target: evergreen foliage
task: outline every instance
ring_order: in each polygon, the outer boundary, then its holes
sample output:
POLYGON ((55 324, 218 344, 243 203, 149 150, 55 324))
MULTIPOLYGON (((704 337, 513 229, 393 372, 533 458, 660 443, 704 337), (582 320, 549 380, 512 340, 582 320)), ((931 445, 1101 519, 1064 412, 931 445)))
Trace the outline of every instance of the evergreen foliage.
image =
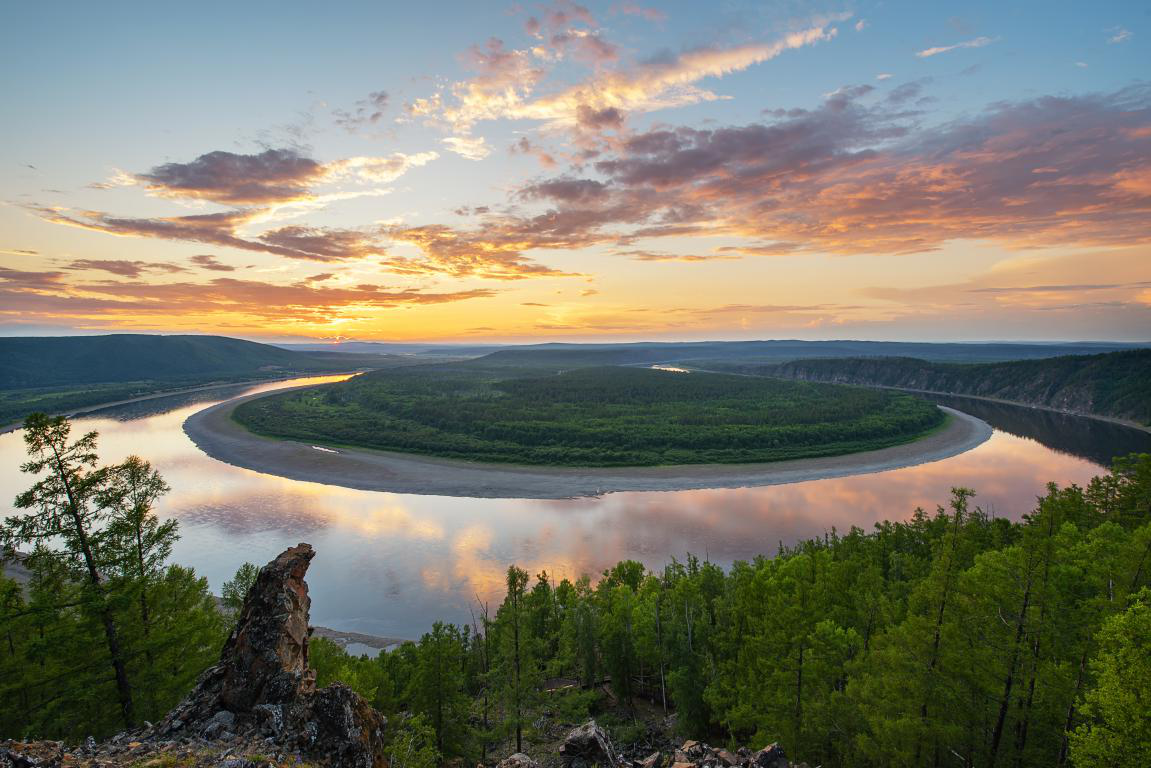
POLYGON ((27 419, 24 436, 30 459, 22 468, 39 479, 31 488, 17 497, 16 506, 28 512, 7 518, 0 527, 0 539, 5 557, 15 557, 19 548, 32 549, 24 561, 32 576, 27 586, 0 578, 0 603, 4 641, 0 671, 0 730, 4 735, 70 738, 105 735, 146 720, 157 720, 172 707, 219 652, 223 624, 205 581, 188 568, 166 564, 178 532, 174 521, 160 522, 151 507, 168 489, 161 476, 146 461, 134 456, 119 465, 98 467, 95 432, 73 440, 69 421, 36 413, 27 419))
POLYGON ((471 702, 471 718, 463 729, 464 699, 456 699, 451 733, 436 734, 444 757, 481 758, 489 740, 503 736, 514 750, 536 737, 532 725, 544 709, 578 721, 597 705, 604 682, 623 706, 642 698, 675 713, 682 736, 735 746, 779 742, 798 759, 827 766, 974 766, 1145 765, 1151 729, 1147 658, 1151 604, 1151 454, 1117 460, 1113 470, 1085 486, 1051 487, 1020 523, 990 516, 974 504, 974 491, 956 487, 949 505, 896 522, 829 534, 725 570, 691 556, 653 572, 627 560, 604 572, 594 585, 587 577, 554 585, 544 573, 530 586, 526 571, 509 569, 507 594, 495 617, 471 633, 439 625, 425 638, 375 658, 312 654, 323 680, 372 680, 361 689, 389 712, 415 712, 436 731, 435 708, 451 694, 424 695, 430 653, 453 661, 450 679, 471 702), (379 696, 379 680, 388 680, 388 696, 379 696))
POLYGON ((476 364, 402 368, 372 373, 341 383, 260 398, 238 405, 233 417, 253 432, 275 437, 485 461, 541 465, 607 466, 761 462, 845 454, 908 442, 941 425, 946 417, 937 407, 913 396, 876 390, 704 373, 680 374, 636 368, 585 368, 563 371, 492 369, 476 364))
POLYGON ((1014 360, 991 363, 940 362, 908 357, 857 357, 800 359, 777 363, 723 360, 699 362, 700 367, 778 378, 890 387, 982 397, 1151 424, 1151 349, 1137 349, 1090 355, 1067 355, 1036 360, 1014 360))

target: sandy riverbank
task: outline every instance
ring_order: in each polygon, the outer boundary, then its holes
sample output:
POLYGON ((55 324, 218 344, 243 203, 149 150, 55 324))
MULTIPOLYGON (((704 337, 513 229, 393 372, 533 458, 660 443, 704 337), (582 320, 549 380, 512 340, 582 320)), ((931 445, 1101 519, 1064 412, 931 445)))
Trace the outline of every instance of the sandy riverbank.
POLYGON ((567 498, 625 491, 668 491, 692 489, 748 487, 790 483, 884 471, 940 460, 972 449, 990 438, 993 429, 980 419, 943 407, 952 417, 945 427, 914 443, 842 456, 743 465, 692 465, 625 468, 570 468, 511 466, 443 459, 364 449, 321 450, 304 443, 255 436, 230 418, 236 406, 263 393, 219 403, 194 414, 184 422, 184 430, 198 447, 211 457, 235 466, 292 479, 358 489, 402 493, 493 498, 567 498))
MULTIPOLYGON (((70 419, 75 417, 92 413, 119 406, 194 393, 238 387, 262 385, 306 377, 351 376, 357 375, 359 371, 351 372, 323 372, 310 375, 297 373, 279 377, 242 380, 233 382, 219 382, 156 392, 131 398, 107 401, 93 404, 50 415, 63 415, 70 419)), ((24 422, 20 421, 0 426, 0 434, 22 429, 24 422)))

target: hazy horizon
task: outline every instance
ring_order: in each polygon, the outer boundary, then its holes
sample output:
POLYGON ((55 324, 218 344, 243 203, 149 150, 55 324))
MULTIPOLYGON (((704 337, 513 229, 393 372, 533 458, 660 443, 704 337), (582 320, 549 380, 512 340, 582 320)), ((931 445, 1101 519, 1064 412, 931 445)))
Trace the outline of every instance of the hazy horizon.
POLYGON ((179 9, 148 4, 20 6, 0 33, 3 90, 13 118, 0 126, 0 336, 196 332, 278 343, 330 340, 478 344, 788 339, 947 342, 1149 341, 1151 320, 1151 61, 1151 16, 1141 3, 1051 4, 793 3, 577 3, 545 3, 299 6, 205 4, 179 9))

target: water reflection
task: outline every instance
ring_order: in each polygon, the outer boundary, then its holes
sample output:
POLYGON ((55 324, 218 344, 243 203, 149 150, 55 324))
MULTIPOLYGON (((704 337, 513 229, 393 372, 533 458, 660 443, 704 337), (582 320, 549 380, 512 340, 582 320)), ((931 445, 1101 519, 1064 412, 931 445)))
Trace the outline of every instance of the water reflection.
MULTIPOLYGON (((570 577, 599 571, 626 557, 657 566, 689 551, 723 564, 775 551, 778 546, 834 528, 867 527, 883 519, 907 519, 917 506, 929 509, 946 501, 953 485, 977 488, 977 502, 994 513, 1015 518, 1030 509, 1048 481, 1084 483, 1098 471, 1106 446, 1080 440, 1093 423, 1025 410, 1020 414, 981 415, 999 428, 993 437, 975 450, 940 462, 874 474, 762 488, 614 494, 599 499, 555 500, 466 499, 368 492, 289 480, 225 465, 199 453, 180 429, 185 418, 213 400, 197 398, 143 403, 77 420, 77 427, 101 432, 101 456, 112 462, 136 452, 153 461, 174 489, 157 508, 163 516, 180 519, 182 536, 173 557, 197 568, 217 590, 244 560, 262 563, 285 547, 306 539, 318 549, 310 576, 314 622, 341 629, 405 637, 416 637, 436 619, 467 621, 474 601, 498 599, 508 564, 570 577)), ((17 470, 24 453, 19 433, 0 436, 0 490, 5 504, 31 482, 17 470)), ((1115 451, 1151 450, 1151 435, 1126 430, 1115 451)), ((262 385, 255 389, 271 389, 303 383, 298 381, 262 385)))
POLYGON ((1145 432, 1105 421, 1083 418, 1059 412, 1010 405, 959 396, 929 396, 930 400, 971 414, 986 421, 998 430, 1035 440, 1056 451, 1082 457, 1104 466, 1109 466, 1113 457, 1135 452, 1147 452, 1151 437, 1145 432))

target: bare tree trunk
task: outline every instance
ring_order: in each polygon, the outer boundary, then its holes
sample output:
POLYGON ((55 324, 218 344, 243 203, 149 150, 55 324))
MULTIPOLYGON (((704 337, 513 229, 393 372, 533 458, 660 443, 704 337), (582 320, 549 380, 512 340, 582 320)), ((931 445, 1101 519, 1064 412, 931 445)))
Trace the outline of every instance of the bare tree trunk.
POLYGON ((1074 726, 1075 710, 1075 702, 1082 685, 1086 668, 1088 655, 1088 646, 1085 645, 1079 664, 1075 686, 1067 712, 1063 731, 1060 751, 1057 765, 1062 766, 1066 764, 1069 747, 1069 735, 1074 726))
POLYGON ((1003 693, 1001 697, 998 715, 993 734, 988 763, 989 767, 995 765, 1007 715, 1009 708, 1014 679, 1018 663, 1019 649, 1023 639, 1026 622, 1026 618, 1031 596, 1031 582, 1029 578, 1025 589, 1021 611, 1018 615, 1014 642, 1009 665, 1005 676, 1003 693))
POLYGON ((661 607, 663 592, 663 583, 661 579, 660 587, 660 593, 656 599, 656 613, 655 617, 656 623, 657 642, 659 653, 659 668, 661 701, 662 711, 667 714, 667 703, 665 673, 664 647, 662 631, 661 612, 661 607))

